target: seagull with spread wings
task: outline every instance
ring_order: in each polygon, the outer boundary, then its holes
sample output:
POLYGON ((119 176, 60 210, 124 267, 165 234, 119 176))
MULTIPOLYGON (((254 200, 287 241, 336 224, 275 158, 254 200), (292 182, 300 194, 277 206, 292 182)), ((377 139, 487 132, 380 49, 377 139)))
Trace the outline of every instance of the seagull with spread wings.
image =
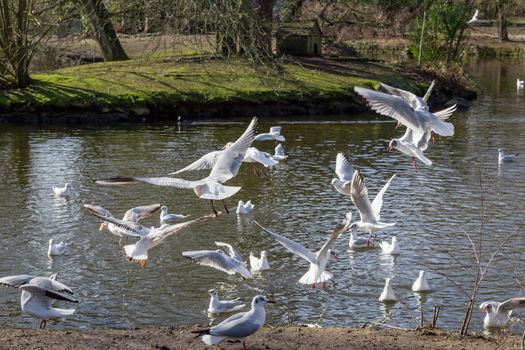
POLYGON ((512 298, 500 303, 495 301, 483 302, 479 307, 481 311, 486 312, 486 315, 484 319, 484 328, 501 328, 506 326, 511 316, 513 309, 525 307, 525 297, 519 297, 517 298, 512 298))
POLYGON ((336 161, 336 167, 335 171, 338 177, 332 179, 331 184, 337 191, 345 195, 350 196, 351 185, 353 174, 353 169, 350 161, 347 156, 340 152, 337 154, 336 161))

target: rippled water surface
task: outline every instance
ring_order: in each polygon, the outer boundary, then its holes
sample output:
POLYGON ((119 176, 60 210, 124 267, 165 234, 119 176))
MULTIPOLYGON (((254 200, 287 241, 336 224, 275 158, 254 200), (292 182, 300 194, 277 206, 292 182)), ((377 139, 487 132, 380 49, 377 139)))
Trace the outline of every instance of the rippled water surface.
MULTIPOLYGON (((289 253, 249 221, 232 214, 191 227, 152 250, 147 268, 129 264, 123 257, 115 235, 98 233, 98 220, 82 212, 81 203, 97 203, 119 216, 132 206, 156 203, 166 204, 172 211, 199 216, 209 212, 209 202, 197 199, 192 191, 138 185, 127 187, 101 187, 93 180, 119 174, 153 176, 166 174, 187 165, 199 156, 237 138, 247 125, 247 119, 239 123, 208 123, 189 125, 152 125, 60 127, 2 126, 0 130, 1 222, 0 275, 25 274, 46 275, 59 270, 60 280, 72 287, 80 300, 77 313, 60 322, 60 327, 122 327, 208 323, 206 289, 217 288, 223 298, 240 297, 249 302, 254 294, 266 293, 279 303, 269 309, 269 322, 280 325, 289 321, 311 323, 321 320, 322 325, 358 326, 366 322, 383 322, 407 328, 418 324, 420 302, 428 320, 434 305, 442 305, 438 326, 456 330, 460 325, 475 272, 472 250, 463 230, 478 238, 480 207, 479 172, 482 176, 485 210, 484 251, 493 251, 506 236, 515 232, 524 220, 525 158, 498 168, 497 149, 501 147, 510 152, 525 152, 525 94, 516 92, 515 77, 525 78, 524 66, 489 63, 474 67, 483 91, 468 113, 456 113, 452 119, 457 135, 432 143, 427 153, 435 165, 422 168, 415 174, 407 157, 385 151, 389 140, 402 134, 391 122, 371 116, 286 120, 261 120, 260 131, 279 123, 286 138, 285 147, 290 157, 262 177, 255 177, 249 164, 229 184, 242 186, 242 191, 227 201, 232 208, 239 199, 255 202, 253 217, 269 228, 316 251, 327 238, 326 234, 354 205, 330 187, 337 152, 344 151, 363 174, 370 192, 373 196, 394 172, 398 176, 385 196, 382 221, 398 223, 379 235, 387 239, 396 234, 403 252, 396 258, 382 255, 378 249, 358 252, 348 251, 348 233, 340 237, 333 248, 341 259, 328 265, 335 277, 324 291, 297 284, 309 264, 289 253), (213 249, 215 240, 233 243, 246 259, 251 251, 268 250, 272 269, 245 281, 209 268, 194 265, 180 256, 183 250, 213 249), (409 290, 421 269, 427 270, 434 292, 420 299, 409 290), (393 278, 395 291, 401 301, 387 308, 377 300, 387 276, 393 278), (69 245, 69 253, 50 262, 46 255, 48 239, 65 240, 69 245), (76 190, 71 200, 55 198, 50 186, 70 182, 76 190)), ((506 244, 503 255, 496 257, 480 292, 479 300, 501 300, 522 294, 515 277, 523 272, 523 243, 520 233, 506 244)), ((18 290, 0 289, 0 326, 34 327, 37 321, 21 314, 18 290)), ((483 315, 475 310, 471 329, 481 329, 483 315)), ((271 142, 254 145, 263 150, 274 150, 271 142)), ((158 215, 145 221, 145 225, 158 225, 158 215)), ((201 178, 207 173, 186 174, 185 178, 201 178)))

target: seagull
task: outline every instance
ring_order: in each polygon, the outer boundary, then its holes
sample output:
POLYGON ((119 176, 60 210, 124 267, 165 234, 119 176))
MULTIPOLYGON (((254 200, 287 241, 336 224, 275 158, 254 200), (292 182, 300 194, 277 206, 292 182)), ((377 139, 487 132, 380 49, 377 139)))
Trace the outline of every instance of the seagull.
POLYGON ((242 257, 235 248, 231 245, 227 243, 216 241, 214 242, 216 246, 226 248, 228 251, 228 253, 231 258, 241 262, 244 263, 244 259, 242 257))
POLYGON ((70 197, 72 194, 72 188, 69 183, 66 183, 64 187, 60 187, 54 186, 52 188, 54 192, 55 195, 62 197, 70 197))
POLYGON ((412 129, 407 128, 405 133, 402 138, 396 139, 392 139, 389 144, 387 151, 390 152, 394 149, 396 149, 412 158, 412 164, 416 173, 417 173, 417 167, 416 158, 428 166, 432 166, 432 161, 425 156, 423 152, 428 148, 428 142, 431 136, 431 131, 426 131, 419 141, 414 140, 413 135, 412 129))
POLYGON ((385 281, 385 285, 383 291, 380 296, 379 299, 380 302, 393 302, 397 301, 397 299, 393 291, 392 286, 391 279, 386 277, 385 281))
POLYGON ((134 237, 139 237, 139 239, 136 243, 124 246, 124 251, 129 261, 134 262, 138 262, 143 269, 147 263, 148 255, 148 251, 158 245, 167 237, 178 232, 194 223, 207 220, 214 215, 206 215, 191 221, 170 225, 162 225, 161 227, 157 228, 152 227, 149 229, 138 223, 116 219, 117 218, 102 215, 94 211, 90 211, 91 214, 102 220, 108 221, 117 227, 123 234, 134 237))
POLYGON ((54 239, 50 239, 49 241, 49 245, 47 254, 50 259, 52 255, 53 256, 58 255, 63 255, 66 251, 66 243, 62 242, 58 243, 54 243, 54 239))
POLYGON ((230 256, 226 254, 223 250, 209 250, 187 251, 182 252, 182 256, 183 256, 200 265, 212 267, 231 275, 238 273, 245 279, 253 277, 247 269, 242 258, 232 246, 228 244, 220 242, 215 242, 217 246, 226 246, 230 252, 230 256))
POLYGON ((386 223, 380 222, 380 213, 383 202, 383 196, 392 181, 396 177, 395 173, 379 192, 371 204, 368 196, 368 192, 363 178, 360 172, 356 170, 353 175, 351 186, 351 197, 352 201, 359 211, 360 217, 360 221, 352 223, 349 228, 351 230, 358 227, 361 231, 369 233, 371 238, 374 233, 391 226, 395 225, 395 223, 386 223))
POLYGON ((353 169, 350 162, 349 158, 342 153, 338 153, 336 157, 336 167, 335 171, 338 177, 332 179, 331 184, 337 191, 345 195, 350 196, 351 194, 351 184, 353 176, 353 169))
POLYGON ((62 309, 54 308, 53 304, 55 300, 67 301, 77 303, 79 302, 67 294, 74 294, 69 287, 60 282, 55 279, 44 277, 38 277, 31 275, 17 275, 0 278, 0 285, 21 289, 21 306, 23 313, 27 314, 33 317, 41 320, 40 325, 41 330, 46 327, 47 320, 56 319, 73 314, 76 309, 62 309))
POLYGON ((273 126, 268 133, 263 133, 256 135, 254 141, 261 141, 274 140, 277 142, 283 142, 285 141, 285 137, 280 134, 281 130, 281 126, 273 126))
POLYGON ((450 136, 454 135, 454 126, 449 122, 444 122, 440 116, 448 114, 452 114, 455 109, 455 105, 444 110, 434 113, 429 112, 425 98, 421 98, 409 92, 399 89, 393 88, 385 84, 380 84, 385 88, 392 94, 390 94, 358 87, 354 87, 354 91, 366 99, 371 109, 383 115, 391 117, 412 130, 413 134, 413 139, 417 141, 428 131, 432 131, 443 136, 450 136))
POLYGON ((218 293, 215 289, 211 289, 207 291, 211 298, 209 306, 207 310, 210 313, 218 314, 221 313, 226 313, 230 312, 237 311, 245 307, 245 304, 238 298, 234 300, 222 300, 224 301, 219 300, 218 293))
POLYGON ((287 159, 288 157, 285 153, 284 148, 280 142, 275 148, 274 155, 270 156, 274 159, 278 161, 281 161, 287 159))
POLYGON ((353 230, 350 230, 350 233, 349 248, 353 250, 354 249, 367 248, 371 248, 375 247, 375 240, 372 238, 366 238, 362 237, 354 236, 353 230))
POLYGON ((484 319, 484 328, 500 328, 505 327, 509 320, 511 316, 513 309, 525 307, 525 297, 519 297, 515 298, 509 299, 501 303, 494 301, 484 302, 478 307, 482 311, 487 313, 484 319))
POLYGON ((160 223, 163 224, 172 224, 183 219, 188 217, 189 215, 169 214, 168 212, 168 208, 167 206, 163 206, 159 209, 161 209, 160 218, 160 223))
MULTIPOLYGON (((185 180, 180 178, 164 177, 139 177, 119 176, 104 180, 98 180, 97 183, 104 185, 117 185, 141 183, 146 183, 161 186, 166 186, 179 188, 192 189, 199 198, 210 200, 213 212, 217 215, 219 215, 213 204, 213 200, 223 200, 232 196, 242 188, 238 186, 225 186, 224 183, 236 176, 247 151, 254 139, 258 118, 254 117, 244 133, 233 143, 229 147, 222 151, 208 176, 200 180, 194 181, 185 180)), ((222 202, 227 213, 230 213, 224 202, 222 202)))
POLYGON ((201 335, 204 343, 209 346, 219 343, 225 338, 241 338, 243 341, 243 349, 247 350, 245 338, 257 332, 265 323, 265 311, 264 306, 268 303, 274 303, 266 297, 261 295, 258 295, 253 298, 250 311, 235 314, 215 326, 208 329, 193 331, 191 332, 201 335))
POLYGON ((251 203, 251 200, 248 200, 246 203, 241 200, 239 200, 236 212, 238 214, 250 214, 252 211, 254 207, 254 204, 251 203))
POLYGON ((259 177, 260 173, 256 167, 256 163, 260 163, 266 167, 275 166, 280 162, 277 160, 273 159, 269 153, 260 151, 254 147, 249 147, 245 154, 243 161, 244 162, 253 164, 253 170, 255 175, 259 177))
POLYGON ((267 257, 267 252, 263 250, 262 252, 261 250, 261 257, 259 258, 254 255, 253 252, 250 252, 249 260, 250 262, 250 268, 251 272, 263 271, 264 270, 269 270, 270 268, 267 257))
POLYGON ((326 288, 326 282, 334 276, 329 271, 325 271, 326 265, 331 255, 333 255, 337 259, 330 248, 341 233, 347 229, 351 221, 351 213, 348 213, 342 223, 337 225, 330 236, 317 253, 314 253, 298 243, 271 231, 262 226, 254 220, 252 220, 254 223, 294 254, 308 261, 310 264, 309 270, 300 278, 299 283, 306 284, 311 284, 313 289, 317 283, 322 283, 322 288, 326 288))
POLYGON ((432 290, 429 285, 425 277, 425 271, 421 270, 418 277, 415 281, 412 286, 412 291, 415 292, 429 292, 432 290))
POLYGON ((476 9, 474 14, 470 20, 466 22, 468 23, 467 24, 473 23, 474 22, 478 20, 478 18, 477 18, 479 13, 478 9, 476 9))
POLYGON ((520 156, 518 155, 520 154, 513 154, 505 155, 503 150, 504 149, 500 148, 498 150, 498 164, 501 164, 505 162, 511 162, 515 161, 516 157, 520 156))
POLYGON ((523 88, 524 86, 524 82, 525 82, 524 80, 520 80, 518 77, 516 83, 517 90, 519 90, 523 88))
POLYGON ((382 250, 383 254, 395 255, 399 255, 400 253, 400 249, 399 245, 397 241, 397 237, 393 235, 391 242, 391 243, 384 241, 379 242, 379 245, 382 250))

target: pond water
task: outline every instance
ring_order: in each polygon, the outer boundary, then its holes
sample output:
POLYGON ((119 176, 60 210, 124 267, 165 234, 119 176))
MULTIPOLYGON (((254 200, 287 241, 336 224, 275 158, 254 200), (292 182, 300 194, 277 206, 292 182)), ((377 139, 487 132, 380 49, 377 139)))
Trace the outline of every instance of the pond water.
MULTIPOLYGON (((354 205, 330 187, 337 152, 344 152, 363 174, 371 196, 394 174, 398 174, 385 196, 382 220, 398 224, 379 233, 385 240, 396 234, 403 252, 396 258, 382 255, 378 249, 356 252, 348 251, 348 234, 342 235, 333 247, 341 261, 331 261, 328 269, 335 276, 326 289, 313 289, 297 282, 309 265, 261 232, 249 221, 232 214, 190 227, 177 236, 171 237, 150 252, 150 260, 146 268, 125 261, 115 236, 98 232, 99 221, 83 212, 81 203, 97 203, 120 217, 129 207, 162 202, 175 212, 199 216, 209 212, 209 202, 197 199, 192 191, 141 185, 125 187, 105 187, 94 184, 94 180, 118 174, 153 176, 166 174, 187 165, 199 156, 239 137, 249 121, 219 123, 94 126, 1 126, 0 135, 1 184, 0 225, 0 275, 26 274, 45 275, 60 271, 59 279, 74 289, 80 301, 77 313, 50 327, 130 327, 208 323, 206 290, 216 288, 222 298, 240 297, 248 302, 256 294, 267 294, 278 302, 268 309, 268 323, 276 324, 321 322, 324 326, 359 326, 366 322, 385 322, 394 326, 413 327, 419 324, 420 303, 428 320, 435 305, 442 305, 438 325, 448 329, 459 329, 476 271, 471 246, 463 231, 477 240, 480 223, 480 172, 485 206, 484 249, 487 255, 524 222, 525 159, 498 167, 496 150, 501 147, 510 152, 525 152, 525 93, 515 91, 516 77, 525 78, 525 66, 493 62, 475 64, 473 71, 483 91, 468 112, 453 115, 456 135, 431 144, 426 155, 435 163, 415 174, 407 157, 385 151, 389 140, 404 133, 390 121, 372 116, 360 116, 261 120, 259 131, 281 124, 288 159, 271 170, 267 176, 255 177, 249 164, 229 184, 242 186, 242 191, 227 201, 232 208, 239 199, 251 199, 255 206, 252 217, 265 226, 316 251, 326 239, 326 234, 354 205), (268 250, 271 269, 247 281, 192 263, 180 256, 183 250, 213 249, 215 240, 233 243, 246 259, 251 251, 268 250), (434 292, 420 299, 409 290, 421 269, 427 270, 434 292), (378 301, 386 277, 391 277, 400 302, 388 308, 378 301), (51 261, 46 256, 48 239, 67 241, 69 252, 51 261), (50 186, 70 182, 76 194, 69 200, 54 197, 50 186)), ((523 294, 517 279, 523 272, 525 242, 521 231, 509 240, 490 268, 477 300, 503 300, 523 294)), ((0 326, 36 327, 37 321, 21 314, 18 290, 0 289, 0 326)), ((470 329, 481 330, 483 315, 476 307, 470 329)), ((272 142, 255 144, 260 150, 273 150, 272 142)), ((145 225, 158 225, 158 215, 145 221, 145 225)), ((197 173, 183 175, 194 180, 205 175, 197 173)))

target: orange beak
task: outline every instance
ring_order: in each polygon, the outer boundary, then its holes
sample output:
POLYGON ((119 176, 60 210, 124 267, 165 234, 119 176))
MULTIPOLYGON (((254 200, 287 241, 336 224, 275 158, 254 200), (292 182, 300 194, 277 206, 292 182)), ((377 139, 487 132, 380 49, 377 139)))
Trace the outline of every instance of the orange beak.
POLYGON ((146 266, 147 260, 140 260, 140 263, 139 261, 141 268, 144 268, 146 266))
POLYGON ((104 222, 100 224, 99 229, 100 232, 103 232, 105 227, 105 222, 104 222))

